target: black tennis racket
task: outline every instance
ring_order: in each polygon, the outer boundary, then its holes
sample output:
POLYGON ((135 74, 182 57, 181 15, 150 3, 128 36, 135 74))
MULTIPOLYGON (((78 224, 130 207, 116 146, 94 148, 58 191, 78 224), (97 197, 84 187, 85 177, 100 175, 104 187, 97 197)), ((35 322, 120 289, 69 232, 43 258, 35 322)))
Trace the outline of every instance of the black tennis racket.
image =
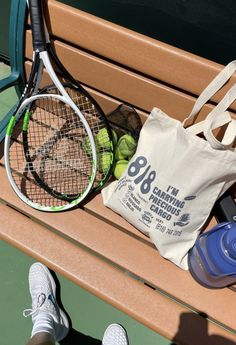
MULTIPOLYGON (((112 174, 114 165, 114 139, 111 127, 103 111, 97 102, 68 71, 61 62, 53 50, 46 25, 44 23, 46 36, 46 49, 50 58, 54 65, 61 74, 64 86, 70 97, 83 113, 92 131, 95 141, 97 156, 97 172, 94 181, 92 192, 97 192, 102 188, 112 174)), ((47 91, 45 90, 42 92, 58 93, 58 89, 54 86, 47 87, 47 91)), ((84 150, 89 153, 91 151, 85 142, 84 150)))
POLYGON ((106 122, 105 117, 97 103, 93 99, 69 74, 57 58, 45 36, 42 2, 38 0, 30 0, 29 4, 32 27, 34 52, 32 68, 28 82, 16 110, 11 119, 8 127, 5 142, 5 161, 8 178, 15 192, 24 202, 37 209, 47 211, 60 211, 74 207, 84 200, 94 186, 97 190, 108 177, 112 168, 113 156, 113 143, 110 129, 106 122), (44 66, 54 85, 44 88, 40 93, 38 91, 42 74, 42 66, 44 66), (55 64, 60 72, 55 72, 51 61, 55 64), (108 161, 104 162, 106 156, 108 161))

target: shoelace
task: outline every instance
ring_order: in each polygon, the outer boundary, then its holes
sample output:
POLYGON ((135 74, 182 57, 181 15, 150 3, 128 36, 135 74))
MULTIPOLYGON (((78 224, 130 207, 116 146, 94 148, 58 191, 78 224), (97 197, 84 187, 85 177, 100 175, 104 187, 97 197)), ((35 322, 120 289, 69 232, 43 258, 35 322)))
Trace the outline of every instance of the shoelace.
POLYGON ((33 307, 29 309, 25 309, 23 312, 23 316, 26 317, 32 316, 36 315, 41 307, 42 307, 46 300, 47 299, 45 294, 44 293, 40 293, 37 297, 37 302, 35 308, 33 305, 33 307))

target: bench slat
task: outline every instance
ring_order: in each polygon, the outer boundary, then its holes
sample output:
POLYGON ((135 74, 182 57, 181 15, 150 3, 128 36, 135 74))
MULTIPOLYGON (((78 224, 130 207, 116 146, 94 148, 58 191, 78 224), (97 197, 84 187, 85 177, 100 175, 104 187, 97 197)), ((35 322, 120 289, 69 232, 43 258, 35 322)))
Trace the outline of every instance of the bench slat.
MULTIPOLYGON (((158 83, 147 78, 106 61, 60 42, 55 40, 55 47, 59 57, 74 77, 89 86, 113 97, 119 99, 147 112, 151 111, 154 106, 156 106, 171 116, 183 121, 190 112, 195 101, 194 97, 185 94, 168 86, 158 83)), ((27 38, 26 55, 29 60, 32 56, 32 45, 31 36, 28 31, 27 38)), ((200 113, 198 117, 198 121, 202 120, 208 112, 212 109, 212 105, 206 105, 200 113)))
MULTIPOLYGON (((168 84, 192 94, 198 95, 220 71, 222 67, 221 65, 185 51, 130 30, 66 5, 54 0, 48 1, 50 17, 50 27, 54 35, 61 39, 69 42, 73 45, 76 45, 119 63, 168 84)), ((225 91, 236 82, 236 75, 228 85, 212 99, 217 102, 225 91)), ((236 102, 232 108, 236 111, 236 102)))
MULTIPOLYGON (((174 90, 140 76, 132 72, 128 72, 122 68, 71 47, 57 41, 55 43, 56 50, 62 61, 74 77, 83 83, 101 91, 111 96, 129 103, 139 108, 149 111, 158 103, 158 107, 170 112, 174 116, 182 116, 184 118, 184 113, 188 114, 194 102, 192 98, 174 90), (170 97, 174 101, 170 103, 170 97), (149 96, 147 97, 143 97, 144 94, 149 96), (136 89, 136 93, 132 91, 136 89)), ((26 56, 30 59, 32 55, 31 48, 31 40, 27 40, 28 44, 27 45, 26 56)))
POLYGON ((219 320, 227 326, 236 330, 236 325, 235 314, 236 304, 235 293, 229 289, 225 289, 217 291, 205 289, 195 282, 188 272, 176 268, 176 266, 160 257, 159 253, 153 248, 134 237, 125 233, 79 209, 65 213, 55 214, 56 213, 48 214, 34 210, 21 202, 11 190, 5 175, 4 169, 0 167, 0 176, 2 188, 0 195, 1 199, 33 218, 37 221, 58 232, 67 236, 68 238, 89 248, 95 252, 134 274, 150 284, 158 288, 195 309, 203 311, 209 315, 212 319, 219 320), (78 224, 77 228, 74 224, 78 224))
MULTIPOLYGON (((2 226, 1 228, 0 237, 30 255, 44 263, 49 267, 87 290, 133 317, 138 321, 151 328, 169 339, 174 338, 184 344, 198 345, 200 342, 208 345, 212 344, 210 339, 201 338, 202 333, 198 329, 198 325, 206 322, 198 315, 192 313, 187 309, 128 276, 119 270, 87 252, 81 248, 72 244, 21 214, 5 205, 0 204, 1 222, 2 226), (191 333, 188 334, 178 333, 179 320, 184 315, 195 318, 195 325, 192 326, 192 332, 195 331, 198 336, 193 338, 191 333)), ((223 337, 230 339, 235 340, 236 336, 227 332, 222 328, 209 322, 209 335, 217 334, 223 337)), ((221 343, 216 341, 213 345, 220 345, 221 343)))
MULTIPOLYGON (((88 87, 85 85, 81 83, 82 86, 92 95, 102 108, 103 110, 106 114, 112 111, 116 108, 121 104, 121 102, 109 96, 88 87)), ((44 87, 52 84, 52 82, 46 72, 44 72, 42 77, 41 86, 44 87)), ((140 118, 143 123, 146 119, 148 115, 148 113, 140 110, 136 108, 137 113, 140 115, 140 118)), ((27 77, 28 77, 31 69, 32 63, 28 60, 25 64, 25 68, 27 77)))

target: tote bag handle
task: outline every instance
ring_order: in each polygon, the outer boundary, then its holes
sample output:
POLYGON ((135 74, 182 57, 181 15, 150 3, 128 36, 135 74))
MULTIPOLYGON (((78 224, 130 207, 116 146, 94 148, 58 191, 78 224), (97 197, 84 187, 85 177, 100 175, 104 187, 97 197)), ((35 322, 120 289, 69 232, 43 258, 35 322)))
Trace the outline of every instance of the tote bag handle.
POLYGON ((233 118, 231 121, 228 125, 227 129, 224 136, 225 145, 224 143, 217 140, 212 131, 217 120, 217 118, 221 116, 229 107, 235 100, 236 98, 236 84, 231 87, 231 88, 224 97, 213 110, 209 113, 204 122, 204 135, 206 139, 211 145, 213 148, 218 149, 228 149, 232 147, 232 143, 234 142, 236 134, 236 122, 233 118))
MULTIPOLYGON (((231 88, 226 94, 223 98, 218 104, 208 115, 205 120, 199 123, 188 128, 187 130, 196 134, 200 132, 204 132, 205 137, 212 147, 216 149, 225 150, 230 148, 232 151, 232 145, 235 139, 236 129, 236 121, 231 118, 230 114, 226 111, 236 98, 236 84, 231 87, 231 88), (215 128, 222 126, 228 122, 228 126, 225 132, 222 142, 216 139, 212 131, 215 128)), ((225 67, 213 80, 201 94, 196 101, 192 110, 189 116, 183 121, 183 125, 190 119, 195 117, 206 103, 230 78, 236 70, 236 60, 234 60, 225 67)))
POLYGON ((202 108, 211 98, 216 92, 220 90, 223 86, 230 78, 236 70, 236 60, 235 60, 226 65, 222 70, 211 82, 203 91, 199 96, 196 101, 191 112, 187 118, 183 121, 183 126, 189 120, 197 115, 202 108))

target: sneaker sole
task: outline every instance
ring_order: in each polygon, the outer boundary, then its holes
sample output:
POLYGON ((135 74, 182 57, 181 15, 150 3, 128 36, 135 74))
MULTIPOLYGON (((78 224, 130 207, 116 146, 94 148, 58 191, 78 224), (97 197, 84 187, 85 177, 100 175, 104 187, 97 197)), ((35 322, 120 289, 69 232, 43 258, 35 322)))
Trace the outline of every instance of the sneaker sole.
POLYGON ((119 324, 115 323, 111 324, 106 328, 106 329, 104 333, 103 338, 105 337, 108 332, 109 332, 111 328, 115 326, 116 327, 120 328, 124 333, 126 337, 127 345, 129 345, 129 341, 127 333, 124 327, 119 324))

